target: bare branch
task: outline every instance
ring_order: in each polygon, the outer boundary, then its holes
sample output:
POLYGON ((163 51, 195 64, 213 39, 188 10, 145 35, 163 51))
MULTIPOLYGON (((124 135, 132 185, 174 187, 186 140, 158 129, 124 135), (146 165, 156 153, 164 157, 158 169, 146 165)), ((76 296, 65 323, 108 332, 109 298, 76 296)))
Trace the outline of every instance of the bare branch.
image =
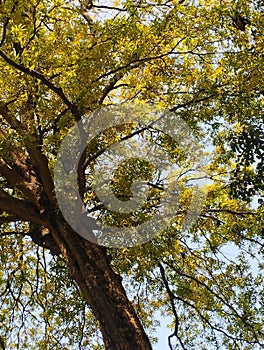
POLYGON ((176 310, 175 303, 174 304, 175 297, 173 293, 170 288, 168 281, 166 277, 165 270, 162 264, 158 262, 158 266, 160 270, 161 276, 163 281, 168 295, 170 300, 170 302, 172 309, 173 314, 175 318, 175 325, 174 332, 170 335, 168 339, 169 343, 170 349, 173 350, 173 348, 171 343, 171 339, 174 335, 177 338, 183 350, 186 350, 186 348, 183 343, 181 339, 178 334, 179 324, 179 318, 176 310))
POLYGON ((99 5, 94 5, 91 7, 101 9, 106 9, 118 11, 125 12, 128 10, 124 8, 112 7, 114 6, 99 5))
POLYGON ((206 212, 217 212, 215 213, 219 212, 230 213, 228 214, 243 216, 247 215, 251 215, 255 216, 256 214, 255 212, 247 211, 236 211, 229 209, 207 209, 206 212))

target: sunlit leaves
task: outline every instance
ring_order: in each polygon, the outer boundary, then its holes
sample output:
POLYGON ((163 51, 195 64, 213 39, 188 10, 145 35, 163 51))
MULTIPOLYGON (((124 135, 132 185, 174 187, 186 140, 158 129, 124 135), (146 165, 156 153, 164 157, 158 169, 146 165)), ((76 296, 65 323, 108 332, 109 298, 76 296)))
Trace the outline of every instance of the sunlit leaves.
MULTIPOLYGON (((103 4, 96 1, 85 19, 80 1, 18 1, 7 0, 0 3, 1 50, 16 64, 42 75, 63 92, 70 103, 77 107, 79 115, 89 114, 101 105, 136 102, 149 103, 171 109, 186 121, 197 136, 210 136, 215 147, 212 162, 207 166, 208 176, 212 179, 204 209, 195 225, 188 231, 181 232, 181 225, 192 196, 192 188, 187 185, 183 192, 179 209, 170 225, 156 238, 142 246, 112 251, 113 265, 116 271, 130 278, 127 287, 144 325, 150 328, 155 325, 155 309, 160 308, 164 315, 172 315, 172 305, 157 266, 162 261, 179 316, 179 336, 189 349, 257 349, 263 320, 262 260, 263 244, 263 206, 260 202, 252 208, 241 200, 250 202, 253 195, 263 195, 263 20, 260 1, 120 1, 110 2, 115 9, 105 9, 103 4), (244 27, 235 26, 234 21, 242 17, 246 19, 244 27)), ((8 348, 73 349, 78 344, 84 348, 99 348, 91 340, 97 328, 76 287, 70 280, 63 262, 49 256, 45 266, 45 255, 27 239, 22 239, 1 237, 1 297, 3 301, 0 317, 2 337, 8 342, 8 348), (20 325, 23 329, 19 345, 17 336, 20 325)), ((0 152, 5 164, 12 166, 15 155, 23 159, 35 143, 47 157, 51 171, 62 139, 75 122, 72 112, 59 95, 37 78, 21 72, 0 58, 0 100, 9 107, 10 118, 1 115, 0 152)), ((159 198, 160 189, 153 187, 143 211, 132 218, 123 213, 113 214, 98 205, 98 199, 94 189, 94 169, 99 153, 134 130, 131 125, 116 130, 110 129, 92 140, 87 149, 87 157, 85 206, 97 213, 101 221, 118 223, 121 228, 145 221, 153 214, 159 198)), ((131 198, 133 182, 140 178, 151 181, 152 169, 148 162, 133 158, 114 170, 111 186, 117 197, 124 202, 131 198)), ((186 167, 184 154, 169 136, 152 131, 143 135, 165 149, 174 160, 186 167)), ((21 225, 1 225, 1 233, 29 230, 26 223, 21 225)), ((1 187, 17 198, 24 196, 1 176, 1 187)))

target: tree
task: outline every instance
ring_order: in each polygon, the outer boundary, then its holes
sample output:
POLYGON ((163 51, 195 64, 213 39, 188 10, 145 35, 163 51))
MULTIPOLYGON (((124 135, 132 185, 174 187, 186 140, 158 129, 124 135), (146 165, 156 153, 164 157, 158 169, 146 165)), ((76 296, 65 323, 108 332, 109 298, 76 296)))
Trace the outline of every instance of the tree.
MULTIPOLYGON (((151 330, 155 325, 155 309, 173 317, 173 332, 169 339, 170 348, 180 348, 253 349, 263 348, 263 303, 261 249, 263 245, 263 204, 252 208, 250 201, 253 195, 263 195, 263 121, 261 115, 263 108, 263 46, 261 4, 250 1, 236 1, 225 4, 220 1, 136 1, 112 2, 108 5, 89 1, 37 0, 25 1, 7 0, 1 2, 1 36, 0 47, 1 90, 0 103, 1 127, 0 162, 1 256, 0 293, 2 302, 0 318, 1 348, 40 349, 101 348, 100 329, 105 349, 111 350, 151 349, 151 330), (158 105, 181 117, 199 138, 209 135, 215 147, 212 160, 206 169, 212 180, 205 205, 196 222, 186 233, 180 229, 193 190, 188 178, 183 178, 184 189, 180 204, 172 223, 162 233, 143 245, 130 248, 107 248, 85 239, 72 229, 61 213, 54 191, 54 168, 58 150, 63 139, 74 124, 100 107, 116 104, 124 105, 133 102, 158 105), (238 249, 237 258, 231 259, 225 255, 226 245, 238 249), (234 18, 244 18, 243 30, 233 24, 234 18), (255 258, 259 265, 252 271, 250 267, 255 258)), ((132 137, 134 133, 162 145, 174 159, 186 165, 175 142, 163 132, 149 128, 141 130, 138 124, 109 129, 91 141, 78 165, 79 192, 90 211, 102 222, 114 221, 121 225, 134 225, 131 217, 111 214, 97 197, 92 184, 96 160, 114 141, 132 137)), ((115 194, 125 202, 131 195, 130 188, 135 178, 132 169, 137 169, 136 175, 143 174, 150 183, 151 165, 133 159, 124 167, 116 170, 113 187, 115 194)), ((161 183, 151 186, 152 199, 135 220, 147 220, 150 210, 157 205, 156 197, 162 190, 161 183)))

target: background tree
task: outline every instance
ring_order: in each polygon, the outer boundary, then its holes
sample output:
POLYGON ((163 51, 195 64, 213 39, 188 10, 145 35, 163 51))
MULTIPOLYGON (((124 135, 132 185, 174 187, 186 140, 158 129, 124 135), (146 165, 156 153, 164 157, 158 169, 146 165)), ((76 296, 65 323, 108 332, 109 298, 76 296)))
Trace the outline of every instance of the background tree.
MULTIPOLYGON (((261 2, 245 1, 136 1, 113 2, 53 1, 39 0, 23 1, 7 0, 0 3, 1 38, 0 63, 1 78, 0 112, 1 116, 0 147, 1 270, 0 275, 1 313, 0 346, 9 349, 100 349, 104 345, 108 350, 151 349, 158 310, 164 315, 171 315, 173 332, 169 339, 169 348, 263 349, 263 259, 263 205, 249 205, 253 195, 263 196, 263 19, 261 2), (187 122, 198 137, 209 136, 215 145, 212 162, 206 167, 212 180, 205 206, 195 225, 187 232, 181 232, 181 225, 192 190, 187 178, 180 207, 171 226, 150 242, 130 249, 108 249, 85 240, 69 227, 60 212, 54 192, 53 170, 58 148, 69 129, 85 114, 89 114, 99 107, 117 103, 122 104, 134 102, 155 104, 170 110, 187 122), (234 251, 232 258, 227 253, 227 246, 234 251)), ((93 187, 93 167, 97 158, 116 137, 128 136, 139 128, 136 124, 124 130, 111 130, 89 144, 86 157, 79 166, 80 191, 88 207, 101 221, 120 218, 111 216, 96 197, 93 187)), ((132 180, 130 171, 120 172, 115 189, 117 196, 128 196, 132 180)), ((156 131, 150 136, 179 160, 178 148, 167 136, 156 131)), ((150 137, 146 130, 139 137, 150 137)), ((150 171, 144 168, 147 178, 150 171)))

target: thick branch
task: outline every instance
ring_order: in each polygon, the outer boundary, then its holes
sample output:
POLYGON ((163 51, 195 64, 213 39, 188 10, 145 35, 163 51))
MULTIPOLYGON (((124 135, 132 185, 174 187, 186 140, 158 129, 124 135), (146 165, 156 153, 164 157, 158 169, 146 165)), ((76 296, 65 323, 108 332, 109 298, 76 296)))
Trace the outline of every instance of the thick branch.
MULTIPOLYGON (((34 139, 29 141, 25 141, 28 152, 32 160, 32 165, 34 165, 37 171, 37 175, 41 181, 43 188, 47 197, 50 201, 50 203, 55 204, 55 199, 53 193, 53 182, 48 165, 48 161, 45 155, 41 151, 40 147, 34 139)), ((14 129, 20 133, 26 134, 27 130, 25 126, 19 121, 15 118, 12 117, 6 104, 0 102, 0 113, 4 118, 14 129)), ((20 159, 16 156, 17 163, 20 168, 21 166, 20 159)), ((7 175, 7 169, 4 169, 7 175)), ((10 177, 10 171, 9 174, 10 177)))
POLYGON ((40 204, 39 203, 39 187, 36 182, 30 183, 27 182, 19 173, 15 168, 11 168, 5 164, 0 160, 0 174, 3 175, 10 185, 20 190, 26 197, 27 198, 36 205, 40 204))
POLYGON ((0 187, 0 209, 11 215, 18 217, 22 220, 30 221, 38 223, 43 225, 44 223, 39 213, 36 208, 32 203, 14 198, 2 189, 0 187))

